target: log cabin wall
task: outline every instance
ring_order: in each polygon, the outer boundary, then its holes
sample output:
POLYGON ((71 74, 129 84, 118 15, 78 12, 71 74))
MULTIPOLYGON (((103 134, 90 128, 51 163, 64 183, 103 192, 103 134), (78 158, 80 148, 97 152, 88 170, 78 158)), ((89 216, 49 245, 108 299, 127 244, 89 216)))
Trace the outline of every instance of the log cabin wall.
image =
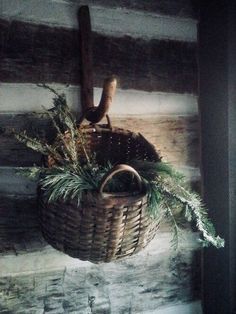
POLYGON ((196 11, 190 0, 133 1, 93 0, 82 1, 64 0, 57 1, 49 0, 0 0, 0 50, 1 54, 0 71, 0 198, 0 313, 91 313, 95 314, 142 313, 150 314, 181 313, 201 313, 200 290, 200 265, 195 232, 186 229, 179 251, 173 251, 170 247, 171 235, 167 227, 163 226, 153 242, 140 254, 115 263, 96 265, 70 258, 47 245, 40 234, 37 218, 36 183, 16 175, 18 167, 27 167, 40 162, 40 156, 21 145, 10 134, 10 129, 25 130, 33 134, 39 131, 42 135, 51 131, 50 122, 41 114, 43 106, 50 108, 52 102, 52 94, 36 84, 47 83, 59 91, 65 92, 67 99, 73 110, 80 111, 79 96, 80 74, 77 11, 79 5, 89 4, 93 31, 95 99, 99 101, 103 79, 109 75, 116 74, 119 80, 119 86, 110 114, 114 125, 140 132, 160 150, 164 160, 171 162, 186 175, 190 184, 196 187, 200 181, 197 88, 197 26, 196 11))

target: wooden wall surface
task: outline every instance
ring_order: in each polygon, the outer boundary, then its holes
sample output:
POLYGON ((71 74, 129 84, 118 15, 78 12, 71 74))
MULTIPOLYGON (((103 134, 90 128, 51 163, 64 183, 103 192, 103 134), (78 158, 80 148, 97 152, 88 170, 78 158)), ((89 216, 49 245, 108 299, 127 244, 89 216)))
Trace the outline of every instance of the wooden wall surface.
POLYGON ((40 163, 40 156, 18 143, 11 135, 11 129, 26 130, 32 135, 39 131, 41 135, 53 133, 52 126, 42 113, 42 106, 49 108, 52 104, 52 94, 36 84, 46 83, 58 90, 64 92, 73 111, 80 113, 80 75, 77 10, 80 4, 90 4, 93 35, 95 101, 99 101, 103 80, 108 74, 118 75, 119 85, 110 114, 113 125, 140 132, 155 145, 165 160, 172 163, 185 174, 190 184, 194 186, 200 182, 199 161, 199 133, 197 95, 197 12, 190 0, 166 1, 116 1, 28 0, 26 6, 25 1, 1 0, 0 9, 0 199, 0 313, 113 313, 147 313, 182 313, 201 313, 200 296, 200 262, 195 233, 187 229, 179 251, 175 253, 170 247, 171 233, 164 225, 155 239, 142 253, 119 262, 96 266, 88 262, 83 262, 70 258, 47 245, 40 233, 37 218, 36 183, 21 177, 17 174, 17 167, 27 167, 40 163))

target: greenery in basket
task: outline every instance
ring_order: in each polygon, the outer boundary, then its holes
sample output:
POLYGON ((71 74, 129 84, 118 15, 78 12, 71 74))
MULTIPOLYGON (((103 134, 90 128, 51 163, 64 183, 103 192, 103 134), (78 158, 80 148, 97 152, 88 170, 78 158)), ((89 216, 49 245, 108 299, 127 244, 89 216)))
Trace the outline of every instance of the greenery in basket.
MULTIPOLYGON (((21 169, 20 173, 29 177, 34 178, 40 174, 39 179, 39 184, 44 191, 44 195, 47 202, 76 200, 79 204, 83 191, 98 191, 99 185, 104 175, 114 166, 108 161, 101 166, 97 163, 95 154, 89 155, 86 149, 86 139, 82 128, 78 128, 76 124, 76 120, 68 108, 64 94, 59 94, 54 90, 47 86, 43 85, 54 93, 54 105, 52 109, 46 111, 47 116, 51 119, 52 123, 55 128, 57 135, 56 141, 51 145, 44 140, 30 137, 25 132, 15 133, 16 138, 30 148, 45 155, 51 164, 49 168, 39 167, 33 167, 29 169, 21 169)), ((130 166, 137 170, 146 186, 148 197, 148 212, 150 216, 160 222, 164 221, 168 221, 173 232, 173 246, 177 247, 180 234, 185 222, 193 222, 199 231, 201 236, 200 240, 203 246, 212 245, 219 248, 224 246, 224 240, 217 236, 213 225, 207 216, 207 211, 198 195, 187 188, 183 176, 174 170, 169 164, 162 162, 151 162, 140 160, 134 160, 129 162, 130 166)), ((110 181, 108 188, 112 192, 125 190, 127 187, 128 176, 121 175, 110 181)))

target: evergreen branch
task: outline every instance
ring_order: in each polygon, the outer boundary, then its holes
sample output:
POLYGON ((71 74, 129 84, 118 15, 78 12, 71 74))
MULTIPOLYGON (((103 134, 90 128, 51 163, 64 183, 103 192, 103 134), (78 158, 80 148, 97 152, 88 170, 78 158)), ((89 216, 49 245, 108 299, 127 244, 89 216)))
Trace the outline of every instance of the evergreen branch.
POLYGON ((111 166, 109 163, 103 167, 99 167, 96 165, 88 166, 83 168, 78 166, 77 169, 70 165, 65 166, 61 167, 53 167, 51 172, 45 176, 40 179, 40 185, 44 191, 44 194, 48 202, 53 202, 57 201, 61 199, 65 201, 75 199, 79 203, 81 199, 83 191, 97 191, 102 178, 111 168, 111 166))
POLYGON ((48 109, 46 112, 52 120, 53 124, 57 131, 60 139, 63 143, 72 161, 77 164, 78 162, 78 152, 76 142, 77 144, 77 136, 79 139, 83 152, 88 163, 90 162, 89 157, 85 148, 85 143, 82 132, 77 128, 76 121, 71 112, 67 104, 66 99, 64 94, 58 94, 54 89, 47 85, 45 84, 39 86, 46 88, 55 94, 57 96, 53 99, 54 107, 51 113, 48 109), (65 126, 69 133, 71 137, 68 143, 66 140, 65 135, 61 131, 60 127, 56 121, 56 115, 60 122, 60 124, 65 126))
POLYGON ((169 207, 167 202, 164 203, 165 209, 166 217, 168 220, 172 228, 172 238, 171 242, 173 247, 175 250, 178 248, 179 244, 179 240, 182 230, 180 229, 175 216, 170 206, 169 207))
POLYGON ((63 149, 63 153, 68 161, 68 159, 77 164, 78 160, 77 148, 76 147, 74 138, 68 141, 67 141, 64 133, 62 133, 62 132, 59 125, 58 124, 53 113, 49 111, 46 111, 46 113, 51 120, 57 132, 57 136, 62 143, 66 150, 66 153, 63 149), (74 145, 71 145, 72 144, 74 145))
POLYGON ((83 132, 78 129, 77 133, 79 138, 79 142, 80 141, 83 152, 88 163, 89 164, 91 163, 91 159, 90 159, 85 147, 85 140, 83 134, 83 132))
MULTIPOLYGON (((177 217, 173 211, 171 216, 169 211, 173 208, 178 209, 179 207, 182 212, 184 208, 184 215, 186 220, 195 222, 196 226, 203 236, 203 240, 200 240, 204 246, 211 244, 216 247, 219 248, 224 246, 224 240, 217 236, 213 225, 207 216, 207 212, 203 205, 199 196, 194 193, 189 191, 184 187, 185 183, 182 176, 180 175, 168 165, 162 162, 155 163, 149 162, 142 162, 138 161, 133 163, 136 167, 136 170, 140 173, 146 184, 148 193, 149 211, 152 217, 160 215, 160 208, 165 211, 166 210, 169 217, 177 217)), ((177 234, 177 226, 174 222, 172 225, 173 228, 174 238, 177 234)))
POLYGON ((202 204, 200 199, 195 193, 191 193, 178 184, 170 185, 170 182, 166 182, 159 178, 159 189, 161 189, 163 194, 164 194, 171 199, 175 199, 186 207, 192 212, 192 217, 188 215, 188 219, 194 220, 198 229, 202 233, 203 239, 203 243, 205 246, 211 244, 217 248, 224 247, 224 240, 218 236, 216 236, 215 228, 208 218, 206 210, 202 204))
POLYGON ((25 177, 32 180, 38 179, 40 174, 42 173, 42 168, 40 167, 31 167, 27 168, 23 167, 18 167, 16 171, 17 174, 25 177))
POLYGON ((53 147, 48 144, 43 142, 40 140, 36 138, 33 138, 29 136, 24 132, 15 133, 14 131, 14 135, 18 141, 24 144, 29 148, 38 152, 44 155, 52 155, 55 160, 61 163, 62 161, 62 157, 53 147))

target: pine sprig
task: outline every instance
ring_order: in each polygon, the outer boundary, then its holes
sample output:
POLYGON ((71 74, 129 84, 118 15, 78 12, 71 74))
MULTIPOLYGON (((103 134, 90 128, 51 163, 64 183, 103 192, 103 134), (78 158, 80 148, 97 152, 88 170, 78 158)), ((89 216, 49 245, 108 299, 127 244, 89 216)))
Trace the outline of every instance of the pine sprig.
POLYGON ((76 163, 78 162, 78 154, 76 146, 75 136, 74 134, 75 134, 74 130, 70 133, 72 138, 68 140, 65 136, 65 134, 61 129, 59 124, 56 119, 56 117, 54 113, 50 111, 46 111, 46 113, 51 120, 53 125, 55 128, 57 132, 57 138, 62 144, 64 148, 63 153, 65 157, 66 160, 70 160, 71 162, 76 163), (73 137, 72 136, 73 133, 73 137))
POLYGON ((54 107, 49 110, 45 110, 45 114, 49 117, 57 133, 57 137, 54 145, 50 145, 46 142, 40 139, 29 136, 25 131, 17 133, 13 132, 15 136, 20 142, 24 144, 28 147, 44 155, 49 156, 58 164, 73 164, 75 169, 79 163, 78 148, 79 144, 85 157, 89 164, 90 160, 85 148, 85 142, 82 131, 77 127, 75 118, 73 116, 66 102, 65 94, 59 94, 52 88, 44 84, 39 86, 46 88, 54 93, 55 97, 53 99, 54 107))
POLYGON ((69 155, 71 160, 76 166, 78 162, 78 154, 77 143, 79 142, 85 157, 88 163, 90 162, 90 159, 85 148, 85 142, 82 130, 77 127, 76 120, 72 114, 67 104, 65 94, 59 94, 52 88, 45 84, 41 85, 41 86, 48 89, 56 95, 53 99, 54 106, 53 109, 46 111, 46 112, 52 121, 54 126, 57 131, 58 139, 62 142, 64 146, 67 151, 65 154, 67 156, 69 155), (64 133, 65 129, 67 134, 66 138, 64 133), (61 125, 64 128, 61 131, 61 125))
POLYGON ((216 232, 214 227, 212 223, 207 216, 207 212, 201 201, 200 197, 196 194, 187 190, 180 185, 174 180, 170 178, 162 178, 160 175, 158 178, 158 183, 157 187, 162 195, 164 195, 166 200, 168 199, 178 206, 179 205, 181 206, 185 216, 186 220, 195 222, 197 229, 202 233, 203 240, 200 240, 205 247, 211 244, 217 248, 224 247, 224 240, 218 236, 216 236, 216 232))
POLYGON ((18 167, 16 171, 16 175, 17 174, 32 180, 38 179, 41 174, 42 174, 42 168, 40 167, 36 167, 36 166, 34 167, 28 167, 30 168, 22 167, 18 167))
POLYGON ((77 169, 68 165, 69 166, 63 167, 53 167, 49 174, 42 177, 39 183, 44 192, 47 202, 56 202, 60 200, 67 201, 71 200, 76 199, 78 204, 80 203, 82 196, 83 191, 88 191, 93 192, 98 190, 100 182, 105 174, 111 169, 112 165, 108 162, 105 166, 101 167, 96 164, 90 164, 85 167, 78 166, 77 169))
POLYGON ((180 240, 182 234, 182 230, 179 226, 179 225, 171 207, 167 204, 169 203, 167 201, 164 205, 164 207, 165 217, 171 226, 172 228, 172 236, 171 243, 173 248, 176 249, 178 248, 180 240))
POLYGON ((62 156, 58 153, 56 149, 50 145, 37 138, 34 138, 27 135, 25 131, 23 132, 15 133, 14 131, 13 133, 17 140, 33 150, 34 150, 44 155, 52 155, 55 160, 60 163, 62 162, 62 156))
POLYGON ((181 235, 181 222, 176 218, 180 217, 185 218, 185 221, 194 222, 197 228, 200 232, 203 238, 204 239, 199 239, 202 243, 203 246, 207 246, 211 244, 216 247, 219 248, 224 246, 224 240, 218 236, 216 236, 216 232, 214 226, 207 216, 207 209, 204 207, 200 198, 197 194, 188 190, 185 186, 184 178, 169 165, 162 162, 155 163, 146 161, 134 161, 132 164, 142 177, 147 187, 148 197, 148 205, 149 214, 154 218, 159 216, 164 212, 166 217, 172 228, 173 234, 172 242, 174 247, 178 246, 179 233, 181 235))

